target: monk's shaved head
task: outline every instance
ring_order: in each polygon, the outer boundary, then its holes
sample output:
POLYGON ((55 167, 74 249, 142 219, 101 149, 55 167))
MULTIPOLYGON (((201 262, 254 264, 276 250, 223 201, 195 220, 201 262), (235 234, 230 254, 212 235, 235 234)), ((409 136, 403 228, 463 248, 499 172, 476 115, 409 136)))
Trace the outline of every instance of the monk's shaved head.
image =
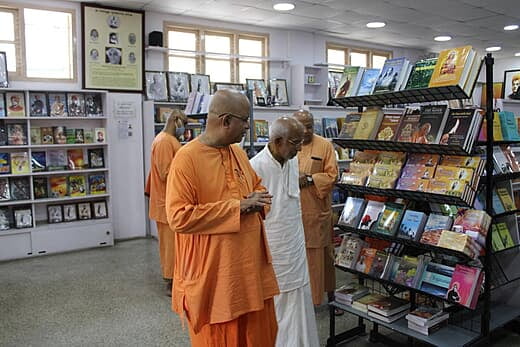
POLYGON ((296 156, 301 147, 303 139, 304 127, 300 122, 293 118, 285 116, 275 120, 272 124, 270 130, 268 147, 274 158, 282 165, 287 161, 296 156))
POLYGON ((313 115, 308 111, 304 110, 300 110, 294 113, 293 113, 292 117, 299 121, 304 127, 305 128, 304 133, 304 145, 311 143, 314 135, 314 120, 313 115))
POLYGON ((271 141, 280 138, 284 139, 293 138, 300 138, 303 136, 304 128, 302 124, 295 119, 284 116, 275 120, 271 125, 269 137, 271 141))
POLYGON ((246 96, 241 93, 227 89, 216 91, 213 97, 209 109, 208 116, 208 120, 216 118, 220 115, 226 113, 230 113, 236 115, 241 116, 245 119, 249 114, 249 109, 250 105, 248 100, 246 96))
POLYGON ((302 123, 304 123, 307 121, 313 121, 313 116, 309 111, 305 110, 301 110, 294 112, 292 116, 302 123))

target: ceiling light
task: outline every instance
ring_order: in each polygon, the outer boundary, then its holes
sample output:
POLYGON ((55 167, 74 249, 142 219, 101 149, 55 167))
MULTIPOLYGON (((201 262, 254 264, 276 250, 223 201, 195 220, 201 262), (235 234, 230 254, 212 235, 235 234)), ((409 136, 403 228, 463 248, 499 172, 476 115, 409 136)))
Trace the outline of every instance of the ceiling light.
POLYGON ((381 28, 386 26, 386 23, 384 22, 370 22, 366 24, 366 27, 371 28, 381 28))
POLYGON ((436 41, 443 42, 448 41, 452 39, 452 37, 448 35, 443 35, 445 36, 438 36, 434 37, 435 42, 436 41))
POLYGON ((486 48, 486 51, 490 52, 499 51, 502 49, 500 46, 494 46, 486 48))
POLYGON ((278 11, 289 11, 294 9, 295 8, 295 4, 294 3, 290 1, 280 0, 273 0, 273 8, 278 11))
POLYGON ((515 56, 520 57, 520 52, 518 52, 514 54, 515 56))
POLYGON ((504 27, 505 32, 506 31, 510 31, 519 29, 519 25, 515 25, 517 24, 513 25, 508 25, 504 27))

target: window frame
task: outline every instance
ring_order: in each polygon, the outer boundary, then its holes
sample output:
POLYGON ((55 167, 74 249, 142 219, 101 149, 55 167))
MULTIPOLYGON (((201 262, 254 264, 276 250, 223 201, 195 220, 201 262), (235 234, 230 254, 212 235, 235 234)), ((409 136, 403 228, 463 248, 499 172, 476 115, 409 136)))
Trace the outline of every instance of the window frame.
POLYGON ((23 16, 23 10, 20 14, 20 8, 15 6, 10 6, 8 5, 4 6, 0 5, 0 12, 5 12, 12 13, 14 18, 13 22, 14 28, 14 41, 0 40, 0 43, 14 44, 15 48, 16 60, 15 64, 16 68, 16 71, 8 71, 10 80, 18 80, 22 76, 25 69, 24 59, 22 59, 22 51, 25 51, 25 45, 22 50, 22 46, 25 40, 20 40, 23 36, 21 31, 23 27, 20 24, 20 16, 23 16))
MULTIPOLYGON (((379 49, 375 49, 365 48, 353 46, 348 46, 340 44, 328 42, 326 44, 326 61, 328 64, 328 49, 340 50, 344 52, 345 60, 345 65, 351 65, 350 53, 360 53, 367 54, 367 68, 372 68, 372 55, 386 56, 388 60, 391 59, 393 55, 393 52, 379 49)), ((335 70, 342 69, 342 66, 333 64, 334 65, 329 66, 329 70, 335 70)))

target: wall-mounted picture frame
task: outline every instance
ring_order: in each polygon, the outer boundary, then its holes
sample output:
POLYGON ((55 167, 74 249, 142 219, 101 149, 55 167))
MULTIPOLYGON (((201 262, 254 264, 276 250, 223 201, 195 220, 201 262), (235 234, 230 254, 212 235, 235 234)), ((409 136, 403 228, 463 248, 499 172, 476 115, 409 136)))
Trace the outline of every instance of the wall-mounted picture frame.
POLYGON ((188 73, 180 72, 168 72, 168 80, 169 100, 173 102, 182 103, 186 103, 188 99, 189 93, 189 86, 190 88, 189 80, 190 78, 188 73))
POLYGON ((146 83, 146 96, 147 100, 162 101, 168 101, 167 78, 165 72, 157 71, 146 71, 145 75, 146 83))
POLYGON ((214 85, 214 92, 218 91, 219 90, 228 89, 238 91, 244 91, 244 85, 239 83, 229 83, 219 82, 215 82, 214 85))
POLYGON ((144 11, 134 10, 105 6, 82 2, 81 7, 82 38, 82 57, 83 89, 100 89, 124 92, 136 92, 141 93, 144 89, 144 38, 145 16, 144 11), (117 22, 117 26, 112 25, 117 22))
POLYGON ((284 79, 272 79, 269 81, 270 95, 275 98, 274 99, 275 101, 275 105, 284 106, 289 106, 289 103, 287 87, 287 81, 284 79))
POLYGON ((207 94, 209 95, 211 90, 210 87, 210 77, 209 75, 199 74, 191 74, 190 76, 190 80, 191 92, 199 92, 203 94, 207 94))
POLYGON ((66 222, 74 221, 78 219, 77 211, 77 207, 76 204, 64 204, 63 207, 63 220, 66 222))
POLYGON ((6 52, 0 51, 0 87, 3 88, 7 88, 9 85, 8 78, 7 61, 6 52))
POLYGON ((515 70, 508 70, 504 71, 503 93, 502 96, 503 99, 511 99, 520 100, 520 68, 515 70))
POLYGON ((63 222, 63 214, 62 205, 49 205, 47 206, 48 218, 48 222, 51 223, 58 223, 63 222))
POLYGON ((265 101, 268 95, 265 80, 261 79, 246 79, 246 84, 247 90, 252 90, 254 103, 256 105, 258 105, 258 98, 263 98, 265 104, 265 101))
POLYGON ((107 206, 106 201, 99 201, 97 202, 93 202, 92 204, 93 214, 93 218, 98 219, 102 218, 106 218, 108 217, 107 206))
POLYGON ((89 202, 84 202, 86 203, 78 203, 77 208, 78 215, 78 219, 83 220, 91 219, 92 218, 91 211, 91 206, 89 202))

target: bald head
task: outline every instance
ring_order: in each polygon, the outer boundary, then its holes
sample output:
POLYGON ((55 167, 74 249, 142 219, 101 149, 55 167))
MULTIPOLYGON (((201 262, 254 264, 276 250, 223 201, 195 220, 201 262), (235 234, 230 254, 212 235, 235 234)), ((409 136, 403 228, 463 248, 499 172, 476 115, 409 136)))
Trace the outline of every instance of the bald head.
POLYGON ((187 118, 185 114, 182 110, 176 109, 174 109, 167 119, 163 130, 171 135, 176 137, 179 138, 181 134, 176 134, 176 130, 184 127, 184 126, 187 122, 187 118))
POLYGON ((314 122, 313 115, 309 112, 306 110, 300 110, 294 113, 293 113, 292 117, 300 122, 304 127, 304 140, 303 144, 306 145, 312 142, 313 137, 314 133, 314 122))
POLYGON ((239 92, 227 89, 223 89, 225 90, 220 90, 215 93, 211 101, 209 108, 208 117, 208 121, 211 119, 218 118, 218 116, 225 113, 229 113, 244 117, 245 119, 249 114, 249 108, 250 104, 246 96, 239 92))
POLYGON ((270 129, 269 144, 269 149, 274 158, 282 165, 290 159, 296 156, 298 151, 301 150, 301 144, 303 140, 304 126, 295 119, 288 117, 281 117, 273 122, 270 129))

